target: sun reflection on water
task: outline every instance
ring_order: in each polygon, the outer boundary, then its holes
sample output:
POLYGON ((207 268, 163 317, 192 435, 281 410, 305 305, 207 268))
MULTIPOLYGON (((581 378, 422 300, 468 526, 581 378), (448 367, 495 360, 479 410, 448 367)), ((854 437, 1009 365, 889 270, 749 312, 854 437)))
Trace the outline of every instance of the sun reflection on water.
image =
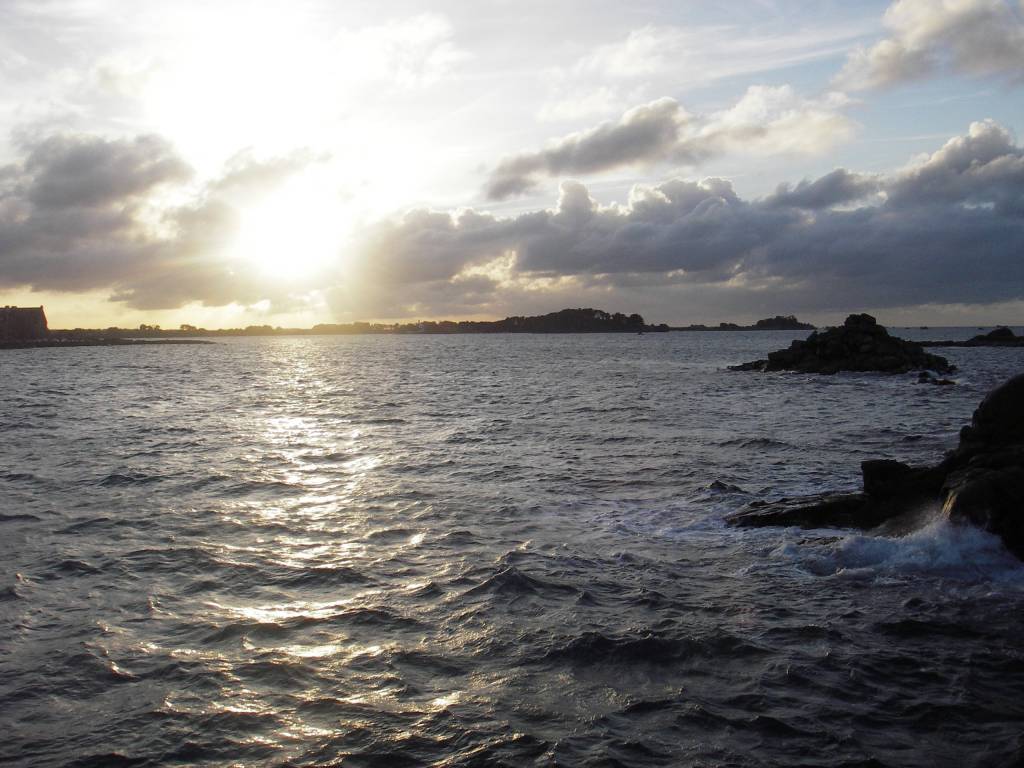
MULTIPOLYGON (((166 702, 191 714, 261 717, 252 736, 284 748, 311 738, 328 738, 361 728, 360 710, 397 713, 417 721, 460 703, 462 694, 440 680, 406 678, 422 653, 419 619, 397 604, 395 598, 429 588, 433 581, 415 573, 413 551, 429 540, 421 519, 432 507, 395 494, 392 473, 410 461, 395 449, 395 437, 405 422, 391 412, 363 427, 362 392, 354 388, 337 389, 329 378, 319 376, 315 341, 289 347, 296 357, 270 375, 267 368, 257 369, 254 402, 230 428, 238 448, 231 458, 240 474, 223 471, 232 480, 217 506, 219 524, 230 532, 203 536, 197 545, 233 580, 210 584, 200 602, 189 608, 204 627, 200 635, 170 644, 161 651, 184 663, 215 670, 216 693, 166 702), (387 586, 379 574, 399 561, 409 577, 387 586), (293 401, 309 405, 302 414, 293 410, 293 401), (416 627, 413 637, 401 634, 406 627, 416 627), (337 687, 326 686, 324 679, 339 680, 337 687)), ((190 511, 199 520, 205 510, 190 511)), ((165 618, 174 620, 180 606, 165 618)))

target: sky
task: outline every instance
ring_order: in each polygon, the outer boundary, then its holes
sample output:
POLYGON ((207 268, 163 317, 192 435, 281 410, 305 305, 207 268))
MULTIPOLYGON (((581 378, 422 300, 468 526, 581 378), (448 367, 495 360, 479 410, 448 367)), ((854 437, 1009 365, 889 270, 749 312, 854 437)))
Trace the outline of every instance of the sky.
POLYGON ((1024 0, 786 0, 484 1, 394 2, 130 0, 0 0, 0 305, 45 306, 52 327, 310 325, 330 322, 497 318, 586 306, 643 315, 650 323, 746 322, 780 313, 826 324, 863 310, 892 325, 986 325, 1024 320, 1024 0))

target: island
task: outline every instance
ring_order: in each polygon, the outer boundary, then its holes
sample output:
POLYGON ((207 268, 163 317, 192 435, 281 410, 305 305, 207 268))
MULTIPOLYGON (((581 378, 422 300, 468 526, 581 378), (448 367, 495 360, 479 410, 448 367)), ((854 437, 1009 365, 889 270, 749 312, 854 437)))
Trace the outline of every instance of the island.
POLYGON ((424 321, 409 324, 385 325, 373 325, 365 323, 318 325, 312 329, 314 333, 342 334, 349 333, 438 334, 469 333, 479 334, 498 333, 625 333, 663 332, 671 330, 666 324, 648 325, 640 314, 610 313, 599 309, 587 308, 567 309, 538 316, 513 316, 497 321, 424 321))
POLYGON ((103 329, 76 328, 48 330, 43 307, 29 309, 7 307, 0 310, 0 349, 38 347, 113 346, 155 344, 188 344, 213 343, 204 339, 243 336, 305 336, 370 334, 393 335, 420 334, 497 334, 520 333, 545 334, 578 333, 634 333, 665 332, 671 329, 665 324, 648 324, 640 314, 611 313, 594 308, 569 308, 539 316, 513 316, 495 321, 423 321, 400 324, 357 322, 342 324, 319 324, 309 328, 287 328, 258 325, 229 329, 207 329, 184 323, 178 329, 163 329, 158 325, 142 324, 137 328, 110 327, 103 329))
POLYGON ((774 317, 762 319, 751 325, 744 326, 728 322, 723 322, 716 326, 709 326, 702 324, 695 324, 687 326, 671 327, 671 331, 742 331, 797 330, 814 330, 817 326, 799 321, 794 315, 778 315, 774 317))
MULTIPOLYGON (((834 374, 840 371, 864 372, 871 371, 895 374, 914 370, 950 373, 956 369, 946 358, 926 353, 921 345, 892 336, 869 314, 851 314, 842 326, 812 333, 806 340, 794 340, 788 349, 771 352, 766 358, 729 367, 732 371, 795 371, 805 373, 834 374)), ((949 381, 936 379, 926 374, 921 380, 941 384, 949 381)))
POLYGON ((977 335, 966 341, 955 341, 951 340, 937 341, 925 341, 919 342, 922 347, 1024 347, 1024 336, 1016 336, 1010 328, 1001 326, 985 334, 977 335))

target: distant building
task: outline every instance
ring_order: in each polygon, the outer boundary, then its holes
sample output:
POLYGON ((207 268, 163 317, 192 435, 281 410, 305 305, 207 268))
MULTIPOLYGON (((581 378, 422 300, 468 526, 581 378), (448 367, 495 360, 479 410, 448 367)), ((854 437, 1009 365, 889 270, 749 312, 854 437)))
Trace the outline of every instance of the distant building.
POLYGON ((32 341, 46 339, 49 333, 46 318, 43 307, 22 308, 10 306, 0 307, 0 341, 32 341))

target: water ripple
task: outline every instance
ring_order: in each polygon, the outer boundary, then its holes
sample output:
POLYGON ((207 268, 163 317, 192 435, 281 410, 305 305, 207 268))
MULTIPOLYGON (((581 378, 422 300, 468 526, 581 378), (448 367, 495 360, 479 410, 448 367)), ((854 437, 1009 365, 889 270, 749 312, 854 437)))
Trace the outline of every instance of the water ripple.
POLYGON ((77 349, 21 351, 4 354, 4 382, 14 396, 0 403, 0 525, 0 761, 14 766, 313 766, 678 765, 965 766, 1012 765, 1024 760, 1023 568, 990 536, 933 522, 901 540, 826 531, 730 530, 720 518, 753 499, 856 486, 865 456, 928 461, 950 447, 982 394, 1019 364, 989 349, 957 349, 951 356, 966 373, 957 387, 921 389, 910 377, 745 376, 723 369, 789 343, 785 333, 606 336, 242 338, 207 347, 77 349))

